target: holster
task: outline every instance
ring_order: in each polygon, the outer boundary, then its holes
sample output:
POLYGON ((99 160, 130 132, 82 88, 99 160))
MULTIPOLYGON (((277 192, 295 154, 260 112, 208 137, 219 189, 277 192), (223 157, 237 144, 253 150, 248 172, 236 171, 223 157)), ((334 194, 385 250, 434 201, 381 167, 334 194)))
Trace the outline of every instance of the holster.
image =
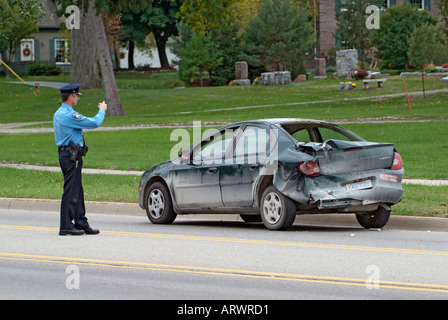
POLYGON ((88 150, 88 146, 85 145, 81 147, 78 143, 78 145, 75 145, 73 141, 68 142, 71 149, 70 150, 70 160, 72 161, 76 161, 79 153, 81 156, 85 156, 88 150))

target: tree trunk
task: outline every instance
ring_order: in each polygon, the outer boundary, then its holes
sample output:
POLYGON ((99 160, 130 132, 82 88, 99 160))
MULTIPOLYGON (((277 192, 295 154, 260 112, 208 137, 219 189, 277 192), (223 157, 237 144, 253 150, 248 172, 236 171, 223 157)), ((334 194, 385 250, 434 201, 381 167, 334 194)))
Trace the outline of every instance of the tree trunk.
POLYGON ((94 14, 92 19, 94 28, 97 50, 101 71, 105 93, 105 100, 108 105, 109 115, 112 116, 126 116, 125 112, 119 96, 114 73, 111 57, 108 46, 103 22, 101 14, 97 14, 96 9, 94 5, 94 1, 89 1, 89 11, 92 10, 94 14))
POLYGON ((129 40, 128 58, 128 69, 130 70, 134 70, 135 66, 134 65, 134 56, 135 42, 131 40, 129 40))
MULTIPOLYGON (((152 30, 155 38, 156 44, 158 51, 159 59, 161 66, 162 69, 167 69, 171 68, 171 67, 168 60, 166 52, 166 44, 168 39, 165 35, 169 33, 165 30, 163 37, 158 29, 158 28, 153 27, 152 30)), ((167 29, 169 28, 168 26, 167 29)))
POLYGON ((71 32, 72 47, 70 73, 70 83, 81 83, 84 89, 102 88, 97 62, 97 54, 92 22, 94 13, 93 10, 86 11, 80 24, 80 29, 72 29, 71 32))

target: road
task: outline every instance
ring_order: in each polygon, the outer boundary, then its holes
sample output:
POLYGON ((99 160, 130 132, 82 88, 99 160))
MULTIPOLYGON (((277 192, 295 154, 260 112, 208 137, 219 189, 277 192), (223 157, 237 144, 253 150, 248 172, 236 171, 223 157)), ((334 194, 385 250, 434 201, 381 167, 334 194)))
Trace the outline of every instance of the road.
POLYGON ((446 232, 387 229, 379 230, 365 230, 359 227, 300 224, 300 217, 289 232, 275 232, 266 230, 262 224, 241 222, 233 216, 216 220, 180 217, 171 225, 151 225, 145 215, 132 215, 88 214, 90 225, 101 229, 101 235, 58 236, 58 213, 54 211, 41 211, 0 209, 0 299, 104 299, 215 300, 219 299, 242 300, 351 299, 448 299, 448 238, 446 232))

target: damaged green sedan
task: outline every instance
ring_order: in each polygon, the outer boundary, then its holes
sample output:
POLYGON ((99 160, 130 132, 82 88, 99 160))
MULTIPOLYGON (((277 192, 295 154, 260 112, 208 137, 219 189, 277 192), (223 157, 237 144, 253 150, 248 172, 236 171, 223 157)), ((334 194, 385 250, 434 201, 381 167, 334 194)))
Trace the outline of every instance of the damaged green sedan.
POLYGON ((262 222, 269 230, 285 230, 291 227, 297 214, 338 213, 354 213, 360 225, 366 228, 381 228, 388 222, 392 206, 401 201, 403 194, 401 183, 404 173, 402 159, 393 144, 368 142, 354 133, 338 125, 322 121, 302 119, 268 119, 236 123, 219 129, 187 150, 180 152, 178 158, 157 164, 143 174, 139 187, 139 206, 146 210, 149 220, 153 223, 167 224, 173 222, 178 214, 220 213, 237 214, 246 222, 262 222))

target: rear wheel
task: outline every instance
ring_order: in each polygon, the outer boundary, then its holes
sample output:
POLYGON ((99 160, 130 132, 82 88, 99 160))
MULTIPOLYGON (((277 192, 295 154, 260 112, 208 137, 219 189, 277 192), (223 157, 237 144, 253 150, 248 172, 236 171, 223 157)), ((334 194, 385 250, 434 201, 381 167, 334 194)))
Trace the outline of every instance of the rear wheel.
POLYGON ((152 223, 157 224, 169 224, 173 222, 177 216, 173 209, 171 197, 169 192, 167 188, 164 184, 160 182, 156 182, 150 186, 146 194, 147 205, 146 206, 146 212, 149 219, 152 223))
POLYGON ((361 214, 357 214, 356 217, 358 222, 362 227, 367 228, 380 228, 384 227, 387 223, 390 217, 391 210, 387 210, 387 209, 381 206, 378 209, 372 212, 361 214))
POLYGON ((285 230, 289 229, 292 225, 295 219, 296 213, 296 207, 294 201, 289 198, 285 196, 273 186, 269 186, 264 192, 261 198, 260 207, 260 212, 262 220, 266 228, 273 230, 285 230))

